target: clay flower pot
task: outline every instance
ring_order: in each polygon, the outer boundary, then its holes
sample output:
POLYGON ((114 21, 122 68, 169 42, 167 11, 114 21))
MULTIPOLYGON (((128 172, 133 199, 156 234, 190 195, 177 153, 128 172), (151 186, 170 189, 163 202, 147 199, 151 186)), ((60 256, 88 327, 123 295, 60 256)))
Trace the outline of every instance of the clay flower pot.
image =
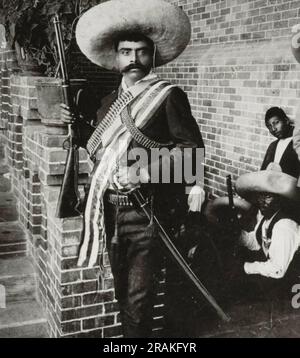
MULTIPOLYGON (((56 78, 50 78, 45 77, 42 81, 40 79, 36 85, 37 91, 37 102, 38 112, 40 116, 42 123, 49 126, 55 126, 64 127, 67 125, 61 121, 60 114, 60 104, 63 103, 63 94, 61 86, 61 80, 56 78)), ((75 98, 79 90, 84 88, 86 84, 86 79, 70 79, 71 85, 71 89, 72 93, 75 98)))

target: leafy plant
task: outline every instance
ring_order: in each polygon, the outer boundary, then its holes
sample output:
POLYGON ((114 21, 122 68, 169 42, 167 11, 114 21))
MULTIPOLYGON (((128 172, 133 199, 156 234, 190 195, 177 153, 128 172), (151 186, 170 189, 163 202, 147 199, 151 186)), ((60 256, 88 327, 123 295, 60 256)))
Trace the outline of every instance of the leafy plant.
POLYGON ((55 31, 53 24, 53 18, 57 12, 60 16, 66 56, 69 66, 74 68, 75 64, 71 64, 71 54, 76 48, 76 42, 74 36, 74 31, 77 20, 80 14, 101 1, 97 0, 34 0, 0 0, 0 19, 5 23, 7 38, 13 48, 19 49, 21 60, 28 58, 34 61, 43 73, 48 76, 55 76, 58 68, 58 59, 56 47, 55 31))
POLYGON ((54 65, 55 61, 54 57, 49 45, 49 41, 47 35, 48 20, 46 15, 43 12, 43 4, 39 1, 35 1, 33 6, 29 5, 22 9, 14 24, 14 32, 12 35, 12 48, 19 46, 21 58, 25 60, 28 57, 36 61, 37 65, 41 67, 41 70, 45 70, 54 65))

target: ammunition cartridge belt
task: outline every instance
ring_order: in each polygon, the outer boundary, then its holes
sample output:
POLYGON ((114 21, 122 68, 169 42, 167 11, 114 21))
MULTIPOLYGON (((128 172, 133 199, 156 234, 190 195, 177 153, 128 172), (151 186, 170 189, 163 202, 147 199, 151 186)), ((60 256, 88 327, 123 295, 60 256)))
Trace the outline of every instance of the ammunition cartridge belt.
POLYGON ((125 206, 132 207, 133 205, 133 204, 128 197, 128 195, 112 193, 113 192, 108 192, 107 196, 107 201, 111 204, 121 206, 125 206))

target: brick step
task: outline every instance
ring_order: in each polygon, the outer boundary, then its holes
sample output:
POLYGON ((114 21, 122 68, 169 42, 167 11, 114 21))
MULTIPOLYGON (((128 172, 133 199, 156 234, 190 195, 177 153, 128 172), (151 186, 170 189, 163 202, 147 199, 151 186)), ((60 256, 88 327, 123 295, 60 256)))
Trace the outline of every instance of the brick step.
MULTIPOLYGON (((23 257, 21 258, 15 258, 8 260, 0 260, 0 285, 3 285, 5 287, 6 295, 6 304, 9 308, 9 305, 14 303, 30 301, 35 298, 35 287, 36 289, 35 275, 33 267, 28 258, 23 257)), ((0 322, 1 325, 1 319, 0 322)))
POLYGON ((14 257, 19 256, 25 256, 26 252, 26 239, 24 231, 21 227, 17 222, 0 222, 0 260, 2 259, 14 257))
POLYGON ((14 338, 38 338, 47 337, 47 321, 44 315, 43 311, 38 303, 34 300, 28 302, 16 303, 8 305, 7 308, 0 308, 0 338, 7 338, 5 337, 14 338))

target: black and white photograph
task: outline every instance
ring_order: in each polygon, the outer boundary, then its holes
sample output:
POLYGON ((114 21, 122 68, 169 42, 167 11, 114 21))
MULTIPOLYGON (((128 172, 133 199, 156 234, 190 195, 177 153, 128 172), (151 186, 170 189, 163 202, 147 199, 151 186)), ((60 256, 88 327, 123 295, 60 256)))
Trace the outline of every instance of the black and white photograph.
POLYGON ((198 338, 300 338, 300 0, 0 0, 0 338, 88 338, 103 339, 102 352, 135 354, 139 351, 199 353, 198 338), (142 347, 119 343, 130 338, 161 342, 142 347))

